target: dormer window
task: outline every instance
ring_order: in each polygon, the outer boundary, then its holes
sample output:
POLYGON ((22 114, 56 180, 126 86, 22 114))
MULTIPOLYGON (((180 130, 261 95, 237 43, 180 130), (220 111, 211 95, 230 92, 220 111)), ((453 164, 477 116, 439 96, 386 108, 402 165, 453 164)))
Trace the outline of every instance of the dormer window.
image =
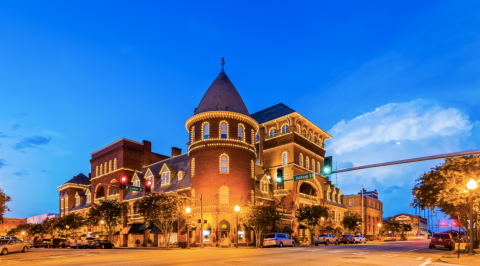
POLYGON ((150 170, 149 168, 146 173, 145 180, 150 180, 152 183, 150 188, 153 190, 155 182, 154 181, 154 177, 151 171, 150 170))
POLYGON ((133 186, 138 187, 140 187, 140 178, 139 180, 138 176, 135 175, 134 178, 133 183, 132 181, 133 185, 133 186))
POLYGON ((168 171, 164 171, 162 174, 162 185, 166 185, 170 184, 170 172, 168 171))
POLYGON ((87 203, 91 203, 91 194, 89 190, 87 190, 86 195, 87 199, 87 203))
POLYGON ((288 133, 289 129, 288 125, 286 124, 282 126, 282 134, 288 133))
POLYGON ((79 206, 80 202, 80 195, 79 197, 77 193, 76 200, 76 206, 79 206))
POLYGON ((183 180, 184 175, 185 175, 183 171, 180 171, 178 174, 178 178, 179 180, 183 180))

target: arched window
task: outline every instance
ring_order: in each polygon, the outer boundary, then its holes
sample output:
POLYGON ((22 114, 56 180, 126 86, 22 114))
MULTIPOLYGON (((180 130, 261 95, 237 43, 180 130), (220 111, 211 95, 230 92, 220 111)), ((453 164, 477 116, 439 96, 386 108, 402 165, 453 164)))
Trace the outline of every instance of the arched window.
POLYGON ((226 122, 221 122, 220 125, 220 138, 223 139, 227 139, 228 137, 228 126, 226 122))
POLYGON ((135 175, 134 179, 132 183, 133 183, 133 186, 140 187, 140 178, 139 180, 138 176, 135 175))
POLYGON ((169 172, 167 168, 166 167, 162 173, 162 185, 166 185, 170 184, 170 170, 169 172))
POLYGON ((107 166, 107 162, 105 162, 104 167, 104 171, 106 175, 108 173, 107 168, 108 170, 107 166))
POLYGON ((270 131, 270 137, 275 137, 276 135, 276 129, 274 128, 273 127, 270 131))
POLYGON ((110 159, 109 162, 108 167, 110 173, 112 170, 112 162, 110 159))
POLYGON ((228 205, 229 203, 229 191, 227 187, 226 186, 222 186, 220 189, 220 191, 219 196, 220 194, 219 200, 219 204, 222 205, 228 205))
POLYGON ((261 192, 266 193, 270 192, 269 191, 269 184, 268 180, 266 176, 264 176, 261 181, 261 192))
POLYGON ((288 154, 289 153, 285 152, 282 154, 283 160, 283 165, 287 165, 288 163, 288 154))
POLYGON ((255 136, 255 142, 259 141, 259 131, 255 136))
POLYGON ((99 174, 99 170, 97 165, 96 167, 95 174, 96 172, 95 176, 98 176, 99 174))
POLYGON ((195 158, 192 158, 191 163, 191 176, 195 176, 195 158))
POLYGON ((65 212, 68 212, 69 208, 68 201, 68 196, 66 196, 65 199, 65 212))
POLYGON ((320 174, 321 172, 320 162, 317 162, 317 173, 320 174))
POLYGON ((196 127, 192 126, 191 131, 191 143, 194 143, 195 141, 195 128, 196 127))
POLYGON ((303 154, 300 153, 299 158, 299 164, 302 168, 303 166, 303 154))
POLYGON ((209 139, 210 132, 209 127, 209 123, 205 123, 203 126, 203 139, 209 139))
POLYGON ((114 163, 113 168, 115 170, 117 170, 117 160, 115 157, 114 161, 113 165, 114 163))
POLYGON ((224 154, 223 153, 220 157, 220 172, 223 173, 227 173, 229 172, 229 168, 228 155, 224 154))
POLYGON ((238 125, 238 139, 239 141, 243 141, 244 143, 244 129, 243 125, 238 125))
POLYGON ((79 206, 80 202, 80 197, 77 192, 76 197, 76 203, 75 201, 76 206, 79 206))
POLYGON ((86 195, 87 197, 87 203, 91 203, 91 194, 90 190, 87 189, 86 195))
POLYGON ((286 124, 282 126, 282 134, 288 133, 288 131, 289 129, 287 124, 286 124))
POLYGON ((309 169, 309 165, 310 167, 309 162, 309 158, 310 157, 306 156, 305 164, 305 168, 308 169, 309 169))
POLYGON ((312 157, 311 164, 311 168, 312 172, 316 173, 315 172, 315 162, 313 158, 312 157))
POLYGON ((307 132, 305 127, 304 126, 302 133, 302 135, 306 137, 307 132))
POLYGON ((103 170, 103 164, 101 164, 100 167, 100 174, 101 176, 103 172, 102 168, 103 170))

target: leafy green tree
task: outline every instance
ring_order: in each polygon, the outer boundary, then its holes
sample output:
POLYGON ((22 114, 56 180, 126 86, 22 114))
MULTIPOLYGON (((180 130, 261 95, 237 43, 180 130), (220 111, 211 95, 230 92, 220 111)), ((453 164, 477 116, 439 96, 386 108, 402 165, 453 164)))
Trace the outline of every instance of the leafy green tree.
POLYGON ((59 217, 49 218, 47 217, 42 223, 43 229, 45 234, 49 235, 53 237, 57 236, 58 234, 58 229, 59 217))
POLYGON ((305 224, 310 232, 311 239, 314 235, 314 230, 316 226, 319 226, 322 219, 323 218, 326 220, 329 216, 329 211, 328 207, 323 206, 319 205, 315 205, 311 206, 306 206, 297 210, 295 214, 295 217, 298 222, 301 223, 305 224))
POLYGON ((401 224, 400 224, 396 222, 386 222, 388 223, 384 223, 383 228, 384 232, 390 232, 395 236, 399 233, 401 232, 401 224))
POLYGON ((262 238, 262 233, 268 229, 268 227, 273 226, 279 224, 281 217, 275 206, 270 206, 261 204, 249 203, 241 209, 239 216, 239 222, 253 228, 256 238, 256 247, 260 247, 262 238))
POLYGON ((363 221, 362 220, 361 216, 357 213, 350 213, 346 215, 345 215, 343 219, 340 223, 344 228, 348 230, 352 233, 358 230, 361 230, 363 221))
POLYGON ((96 204, 90 209, 87 215, 87 223, 97 226, 101 224, 101 221, 104 221, 103 226, 109 237, 111 240, 113 235, 116 231, 117 227, 122 224, 122 220, 124 216, 128 214, 128 209, 127 205, 116 200, 104 200, 96 204))
POLYGON ((35 236, 39 236, 39 237, 43 238, 46 234, 43 224, 44 223, 39 223, 41 224, 33 224, 31 228, 30 229, 30 234, 35 237, 35 236))
POLYGON ((14 228, 13 228, 7 232, 7 235, 12 236, 16 236, 19 238, 26 238, 30 236, 31 236, 31 234, 30 230, 32 226, 31 224, 21 224, 14 228))
POLYGON ((2 224, 4 220, 4 219, 5 212, 9 212, 12 210, 8 207, 7 203, 11 201, 12 200, 11 197, 6 195, 0 187, 0 224, 2 224))
POLYGON ((413 189, 414 199, 411 206, 422 208, 422 210, 429 209, 433 211, 439 210, 449 216, 450 219, 459 220, 462 229, 467 237, 467 245, 469 245, 469 233, 468 226, 469 222, 470 204, 469 199, 472 194, 477 196, 474 202, 474 218, 473 222, 476 228, 480 226, 478 218, 478 208, 480 200, 478 196, 480 189, 478 188, 470 193, 467 188, 467 184, 470 179, 478 180, 480 173, 480 155, 472 155, 459 157, 447 158, 443 164, 432 169, 428 172, 422 175, 417 181, 419 185, 413 189))
POLYGON ((56 225, 58 230, 64 233, 66 237, 73 237, 77 231, 87 224, 87 222, 85 218, 81 215, 76 213, 70 213, 61 217, 56 225))
POLYGON ((176 220, 180 220, 184 215, 186 200, 182 198, 174 196, 169 196, 162 194, 151 194, 135 202, 134 207, 138 209, 138 213, 145 217, 146 223, 155 225, 160 229, 165 239, 164 245, 168 250, 170 243, 170 237, 173 230, 173 222, 176 220))
POLYGON ((405 239, 405 234, 413 229, 411 225, 409 224, 400 224, 399 229, 400 233, 402 237, 402 239, 405 239))

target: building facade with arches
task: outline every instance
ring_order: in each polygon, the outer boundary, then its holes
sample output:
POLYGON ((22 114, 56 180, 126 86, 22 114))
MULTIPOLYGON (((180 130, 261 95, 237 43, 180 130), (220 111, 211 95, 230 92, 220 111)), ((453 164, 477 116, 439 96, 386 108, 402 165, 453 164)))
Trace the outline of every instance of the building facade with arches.
MULTIPOLYGON (((123 138, 92 153, 91 172, 88 177, 82 174, 78 175, 58 188, 60 195, 60 213, 78 212, 84 214, 100 200, 113 199, 128 203, 130 207, 129 213, 113 240, 120 246, 131 246, 137 238, 143 243, 149 238, 154 242, 171 241, 186 241, 186 223, 192 226, 190 240, 198 244, 203 237, 205 245, 231 245, 238 233, 240 244, 254 243, 253 231, 243 225, 236 226, 235 206, 243 206, 253 201, 259 204, 275 205, 282 216, 282 223, 269 230, 284 232, 307 240, 311 237, 303 225, 295 221, 294 214, 297 209, 311 205, 326 205, 331 211, 331 215, 315 233, 319 234, 326 227, 337 227, 346 210, 340 189, 335 187, 321 172, 326 151, 323 143, 330 135, 297 112, 283 104, 278 104, 250 115, 239 93, 223 70, 222 60, 222 71, 209 87, 192 116, 186 119, 185 128, 189 134, 186 152, 182 154, 182 149, 173 147, 169 157, 151 151, 151 143, 147 141, 139 142, 123 138), (143 219, 132 206, 135 201, 145 196, 145 192, 120 191, 116 186, 122 177, 126 177, 129 185, 144 187, 147 180, 152 180, 153 191, 183 195, 198 198, 202 195, 204 218, 207 222, 204 226, 204 231, 200 233, 200 226, 190 222, 200 219, 200 201, 193 201, 189 220, 178 221, 171 240, 166 240, 153 228, 146 228, 143 219), (277 168, 284 168, 284 179, 290 179, 299 174, 313 173, 313 179, 296 182, 287 182, 283 185, 276 185, 277 168)), ((85 234, 98 235, 99 227, 83 229, 85 234)))

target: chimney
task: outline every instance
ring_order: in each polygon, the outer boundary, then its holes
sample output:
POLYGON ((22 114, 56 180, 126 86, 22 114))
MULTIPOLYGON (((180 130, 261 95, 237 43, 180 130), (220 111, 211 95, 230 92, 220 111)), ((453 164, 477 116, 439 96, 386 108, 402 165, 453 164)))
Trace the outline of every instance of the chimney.
POLYGON ((151 142, 146 140, 143 140, 142 142, 143 146, 143 150, 149 152, 151 152, 151 142))
POLYGON ((89 173, 88 176, 89 179, 91 179, 91 173, 89 173))
POLYGON ((174 147, 172 147, 171 150, 171 157, 175 157, 176 156, 181 155, 182 149, 174 147))

